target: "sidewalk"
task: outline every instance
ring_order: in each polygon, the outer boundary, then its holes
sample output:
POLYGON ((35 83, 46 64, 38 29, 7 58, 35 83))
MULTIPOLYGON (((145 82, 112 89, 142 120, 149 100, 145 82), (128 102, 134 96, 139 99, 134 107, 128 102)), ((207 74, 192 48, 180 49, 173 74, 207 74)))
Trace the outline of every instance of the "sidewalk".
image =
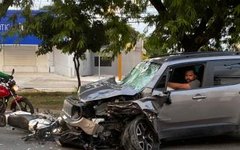
MULTIPOLYGON (((20 91, 36 91, 55 92, 72 92, 76 91, 77 87, 77 77, 72 78, 59 75, 51 73, 20 73, 16 72, 14 75, 14 78, 17 84, 20 88, 20 91)), ((100 76, 87 76, 81 77, 81 83, 82 85, 102 79, 107 78, 112 76, 109 75, 98 77, 100 76)))

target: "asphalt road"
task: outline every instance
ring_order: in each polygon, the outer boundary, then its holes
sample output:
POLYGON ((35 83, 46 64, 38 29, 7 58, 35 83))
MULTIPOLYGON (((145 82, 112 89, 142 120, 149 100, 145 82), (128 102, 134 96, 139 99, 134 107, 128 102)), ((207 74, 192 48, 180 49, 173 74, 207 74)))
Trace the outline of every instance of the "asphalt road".
MULTIPOLYGON (((219 137, 203 138, 187 140, 183 140, 164 142, 161 146, 161 150, 239 150, 240 148, 240 136, 217 136, 219 137)), ((22 137, 23 137, 28 134, 28 133, 22 130, 17 129, 13 130, 11 127, 7 126, 7 127, 0 128, 0 150, 76 150, 76 148, 65 148, 58 145, 57 145, 55 141, 48 141, 44 143, 42 143, 33 139, 27 142, 22 139, 22 137)))
POLYGON ((27 135, 28 135, 28 133, 22 130, 11 128, 13 127, 6 126, 8 127, 1 127, 0 130, 0 150, 75 150, 77 149, 69 148, 65 148, 58 145, 57 145, 55 141, 51 141, 41 142, 34 139, 28 141, 24 141, 22 138, 27 135))
POLYGON ((163 150, 239 150, 240 148, 240 136, 227 135, 225 136, 220 136, 204 138, 190 139, 186 140, 170 141, 163 143, 161 147, 162 149, 163 150))

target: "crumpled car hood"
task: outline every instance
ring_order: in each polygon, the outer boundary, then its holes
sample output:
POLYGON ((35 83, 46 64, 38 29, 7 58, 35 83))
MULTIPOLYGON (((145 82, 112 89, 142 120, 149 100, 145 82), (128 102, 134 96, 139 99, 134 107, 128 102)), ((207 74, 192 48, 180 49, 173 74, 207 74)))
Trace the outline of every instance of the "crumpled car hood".
POLYGON ((87 84, 81 87, 79 95, 80 99, 85 102, 89 101, 93 101, 103 99, 105 99, 118 96, 133 96, 139 92, 139 91, 136 90, 130 87, 123 87, 115 82, 115 78, 113 77, 111 78, 100 80, 99 81, 87 84))

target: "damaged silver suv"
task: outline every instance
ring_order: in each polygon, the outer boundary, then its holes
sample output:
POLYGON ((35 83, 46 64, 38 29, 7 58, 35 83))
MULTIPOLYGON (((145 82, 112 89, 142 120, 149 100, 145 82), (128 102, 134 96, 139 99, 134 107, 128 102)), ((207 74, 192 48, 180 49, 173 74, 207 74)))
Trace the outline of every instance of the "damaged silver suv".
POLYGON ((239 131, 240 119, 240 57, 239 53, 231 52, 204 52, 198 53, 179 54, 149 59, 138 64, 120 83, 116 83, 114 78, 91 83, 81 87, 78 97, 67 97, 64 102, 61 118, 61 124, 64 126, 63 133, 58 141, 63 145, 76 145, 84 149, 103 149, 108 148, 132 150, 145 150, 160 149, 160 144, 162 140, 173 139, 178 139, 203 136, 209 136, 235 132, 239 131), (192 89, 187 89, 169 90, 167 86, 169 82, 185 83, 184 72, 189 68, 193 68, 200 83, 200 87, 192 89))

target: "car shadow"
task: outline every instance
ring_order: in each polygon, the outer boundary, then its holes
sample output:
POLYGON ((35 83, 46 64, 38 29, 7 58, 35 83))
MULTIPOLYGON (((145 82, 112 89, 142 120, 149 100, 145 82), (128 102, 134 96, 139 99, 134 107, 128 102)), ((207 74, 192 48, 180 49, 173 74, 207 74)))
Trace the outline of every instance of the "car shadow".
POLYGON ((174 150, 175 149, 179 150, 182 149, 200 149, 212 149, 210 150, 217 149, 224 149, 222 150, 229 149, 234 149, 234 147, 238 147, 239 150, 240 142, 240 135, 226 135, 224 136, 217 136, 198 138, 187 139, 181 140, 163 141, 161 145, 161 149, 167 150, 168 149, 174 150))

